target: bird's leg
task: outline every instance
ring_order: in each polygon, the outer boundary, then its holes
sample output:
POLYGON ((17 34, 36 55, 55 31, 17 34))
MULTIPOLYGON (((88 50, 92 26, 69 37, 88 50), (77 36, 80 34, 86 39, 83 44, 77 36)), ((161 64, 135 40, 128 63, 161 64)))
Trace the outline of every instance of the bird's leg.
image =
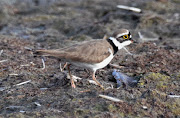
POLYGON ((63 69, 61 66, 61 62, 60 65, 60 69, 62 73, 68 64, 67 62, 63 65, 63 69))
POLYGON ((102 88, 104 89, 104 88, 96 79, 95 74, 95 70, 92 75, 93 80, 102 88))
POLYGON ((71 84, 72 88, 76 88, 75 84, 70 71, 70 65, 72 64, 69 64, 67 65, 69 74, 71 80, 71 84))
POLYGON ((67 62, 66 62, 63 67, 62 69, 64 70, 68 64, 67 62))

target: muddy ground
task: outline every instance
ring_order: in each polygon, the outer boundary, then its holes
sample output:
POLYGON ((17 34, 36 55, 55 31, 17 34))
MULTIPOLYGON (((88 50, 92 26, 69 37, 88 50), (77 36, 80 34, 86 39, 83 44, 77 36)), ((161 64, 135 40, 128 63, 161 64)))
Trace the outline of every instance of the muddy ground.
POLYGON ((134 1, 126 0, 116 0, 112 1, 106 0, 54 0, 50 2, 39 0, 16 0, 12 1, 8 0, 2 0, 0 6, 0 99, 0 117, 15 117, 19 118, 36 117, 63 117, 67 118, 82 117, 89 118, 93 117, 100 118, 141 117, 175 117, 180 117, 180 98, 169 95, 180 95, 180 13, 180 4, 179 0, 138 0, 134 1), (128 55, 122 48, 118 53, 111 63, 121 67, 120 71, 138 80, 137 86, 133 87, 122 86, 117 89, 115 80, 112 75, 113 67, 108 66, 98 71, 96 74, 98 81, 108 88, 104 90, 97 86, 88 82, 91 78, 90 73, 82 68, 72 66, 72 74, 84 79, 76 81, 76 89, 71 88, 70 82, 67 78, 67 69, 60 73, 59 65, 61 61, 50 58, 45 58, 46 68, 42 69, 41 57, 34 57, 31 50, 40 49, 53 49, 62 48, 86 40, 103 38, 105 34, 110 37, 115 29, 126 28, 130 30, 133 36, 139 43, 133 44, 127 48, 134 55, 128 55), (115 6, 119 4, 126 5, 143 9, 141 13, 119 9, 115 6), (121 99, 124 102, 115 102, 99 97, 99 93, 121 99), (21 85, 17 84, 27 81, 29 82, 21 85), (143 37, 138 37, 140 32, 143 37))

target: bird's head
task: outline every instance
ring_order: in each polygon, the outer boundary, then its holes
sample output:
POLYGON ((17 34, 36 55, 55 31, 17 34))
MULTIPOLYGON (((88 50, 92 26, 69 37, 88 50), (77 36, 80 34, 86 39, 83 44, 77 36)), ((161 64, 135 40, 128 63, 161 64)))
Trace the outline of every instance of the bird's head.
POLYGON ((114 38, 120 43, 124 46, 126 46, 132 43, 133 41, 132 36, 129 30, 125 29, 119 29, 121 30, 117 30, 117 31, 113 33, 113 38, 114 38))

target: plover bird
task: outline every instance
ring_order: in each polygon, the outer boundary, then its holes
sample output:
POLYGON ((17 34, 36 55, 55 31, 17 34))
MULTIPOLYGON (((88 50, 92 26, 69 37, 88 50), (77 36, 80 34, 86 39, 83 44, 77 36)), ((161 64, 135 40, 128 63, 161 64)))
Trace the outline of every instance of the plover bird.
POLYGON ((129 45, 133 42, 131 34, 128 29, 121 29, 114 32, 113 36, 106 39, 95 40, 82 42, 81 44, 73 45, 72 46, 60 49, 48 50, 40 49, 42 50, 36 50, 35 53, 37 55, 47 56, 54 57, 58 59, 61 59, 69 63, 68 65, 68 69, 71 80, 71 85, 74 89, 76 87, 70 71, 70 66, 71 64, 77 66, 88 69, 92 71, 92 77, 95 82, 101 87, 103 88, 103 87, 96 79, 95 74, 97 70, 103 68, 108 65, 113 58, 117 52, 119 50, 123 48, 128 45, 129 45))

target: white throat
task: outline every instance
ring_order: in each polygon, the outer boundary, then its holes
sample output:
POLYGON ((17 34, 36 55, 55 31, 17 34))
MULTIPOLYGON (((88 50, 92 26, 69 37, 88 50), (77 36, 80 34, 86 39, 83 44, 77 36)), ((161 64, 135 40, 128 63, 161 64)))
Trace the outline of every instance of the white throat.
POLYGON ((113 37, 109 37, 110 41, 111 39, 112 41, 114 44, 114 45, 118 47, 118 51, 119 50, 128 45, 132 43, 130 40, 126 41, 125 41, 122 43, 120 43, 120 42, 116 40, 117 39, 113 37))

